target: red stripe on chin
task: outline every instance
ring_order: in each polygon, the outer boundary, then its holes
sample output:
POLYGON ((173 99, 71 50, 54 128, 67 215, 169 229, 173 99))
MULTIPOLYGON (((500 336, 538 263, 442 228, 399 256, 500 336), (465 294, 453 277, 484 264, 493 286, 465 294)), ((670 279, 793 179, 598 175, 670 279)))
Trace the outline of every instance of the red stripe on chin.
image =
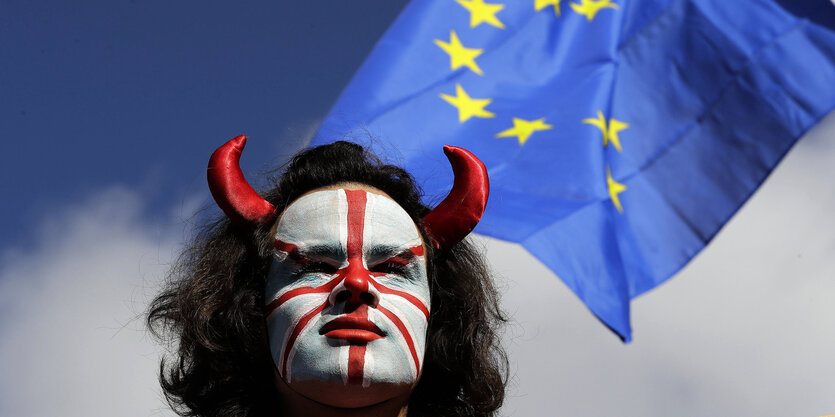
POLYGON ((362 344, 360 345, 351 345, 349 349, 348 368, 348 384, 355 385, 361 385, 363 382, 364 373, 365 355, 368 345, 362 344))

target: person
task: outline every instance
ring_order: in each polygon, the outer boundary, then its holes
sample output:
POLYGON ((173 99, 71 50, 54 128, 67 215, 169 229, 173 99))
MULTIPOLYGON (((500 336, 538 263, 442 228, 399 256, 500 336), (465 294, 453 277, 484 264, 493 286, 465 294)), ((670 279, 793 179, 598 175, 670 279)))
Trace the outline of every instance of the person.
POLYGON ((456 177, 451 194, 433 210, 421 203, 420 189, 405 170, 385 163, 358 144, 341 141, 301 151, 262 197, 248 185, 238 165, 246 138, 240 135, 219 148, 210 159, 208 174, 211 193, 226 215, 202 227, 171 269, 166 286, 151 304, 146 321, 155 336, 176 346, 171 357, 160 362, 160 382, 170 406, 182 416, 494 416, 502 403, 507 379, 507 358, 498 341, 500 327, 506 320, 499 307, 497 293, 482 255, 465 238, 481 217, 488 194, 487 172, 475 156, 460 148, 444 147, 456 177))

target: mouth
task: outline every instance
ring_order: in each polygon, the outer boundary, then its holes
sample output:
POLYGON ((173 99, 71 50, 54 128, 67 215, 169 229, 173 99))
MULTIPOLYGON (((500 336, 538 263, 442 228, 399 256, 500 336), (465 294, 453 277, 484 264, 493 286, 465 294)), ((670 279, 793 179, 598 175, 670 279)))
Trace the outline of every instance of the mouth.
POLYGON ((385 333, 371 321, 364 317, 360 317, 348 315, 343 315, 327 323, 320 329, 319 334, 323 335, 330 338, 345 340, 351 343, 367 343, 371 341, 385 337, 385 333))

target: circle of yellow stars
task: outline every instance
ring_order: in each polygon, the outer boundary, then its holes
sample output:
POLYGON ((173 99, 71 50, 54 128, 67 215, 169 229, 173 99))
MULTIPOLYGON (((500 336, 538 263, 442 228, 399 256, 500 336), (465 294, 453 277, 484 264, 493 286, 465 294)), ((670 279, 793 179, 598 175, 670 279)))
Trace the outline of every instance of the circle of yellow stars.
MULTIPOLYGON (((435 39, 433 43, 449 56, 451 71, 466 68, 479 76, 483 76, 484 72, 475 60, 484 53, 484 49, 468 47, 464 45, 455 30, 450 30, 449 40, 435 39)), ((455 95, 442 93, 439 97, 457 109, 459 123, 464 123, 473 118, 495 118, 496 114, 486 108, 493 102, 492 98, 473 98, 459 82, 455 84, 455 95)), ((484 0, 453 0, 469 12, 469 27, 472 29, 484 24, 500 29, 505 29, 505 25, 497 15, 506 7, 500 3, 489 3, 484 0)), ((582 119, 582 123, 592 125, 600 131, 604 148, 612 144, 619 154, 622 150, 619 133, 628 128, 629 124, 611 117, 607 120, 602 111, 598 110, 596 117, 582 119)), ((523 146, 535 132, 553 129, 553 125, 547 123, 545 117, 529 120, 513 116, 512 121, 513 126, 495 134, 495 138, 516 138, 519 146, 523 146)), ((606 9, 619 9, 619 5, 610 0, 581 0, 569 4, 572 11, 585 17, 588 22, 592 22, 599 13, 606 9)), ((628 188, 623 184, 618 182, 612 177, 610 167, 606 164, 606 183, 610 199, 618 212, 623 213, 623 207, 619 196, 628 188)), ((552 6, 556 17, 562 17, 561 0, 534 0, 534 11, 539 12, 552 6)))

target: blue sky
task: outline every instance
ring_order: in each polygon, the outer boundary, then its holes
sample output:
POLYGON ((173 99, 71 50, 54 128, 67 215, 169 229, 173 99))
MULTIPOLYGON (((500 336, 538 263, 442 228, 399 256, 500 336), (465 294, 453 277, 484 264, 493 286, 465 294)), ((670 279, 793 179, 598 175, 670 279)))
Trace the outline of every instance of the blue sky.
MULTIPOLYGON (((283 162, 311 133, 405 1, 198 3, 149 1, 31 2, 0 0, 0 122, 6 147, 0 160, 0 227, 0 416, 169 416, 155 383, 156 360, 163 350, 145 334, 140 317, 198 213, 216 213, 205 185, 205 166, 211 152, 224 141, 243 132, 252 140, 242 163, 250 178, 283 162)), ((476 237, 493 265, 512 321, 505 334, 513 375, 504 415, 638 416, 818 416, 835 412, 835 364, 830 355, 835 346, 835 280, 834 176, 835 116, 831 115, 799 142, 764 185, 696 259, 670 282, 633 302, 635 341, 626 346, 604 328, 556 277, 516 245, 476 237)))
POLYGON ((0 192, 16 202, 0 206, 1 247, 20 242, 38 219, 55 207, 114 183, 142 187, 156 212, 187 194, 204 192, 204 167, 211 151, 229 138, 245 132, 261 151, 247 153, 243 166, 254 171, 272 168, 298 149, 301 140, 322 117, 405 1, 330 2, 313 8, 306 2, 199 2, 128 1, 34 2, 11 0, 0 3, 0 92, 0 121, 8 146, 0 164, 0 192))

